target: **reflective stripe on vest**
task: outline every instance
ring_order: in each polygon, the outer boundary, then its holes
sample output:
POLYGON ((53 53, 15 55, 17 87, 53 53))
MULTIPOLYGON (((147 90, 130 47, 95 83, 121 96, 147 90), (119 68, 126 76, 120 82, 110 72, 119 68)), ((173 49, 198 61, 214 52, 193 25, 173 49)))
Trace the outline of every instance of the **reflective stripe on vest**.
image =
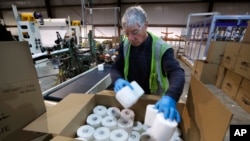
MULTIPOLYGON (((153 46, 151 62, 151 66, 149 84, 150 90, 152 94, 164 94, 164 93, 168 88, 169 85, 167 77, 166 77, 167 75, 164 76, 162 72, 161 61, 161 59, 166 50, 170 48, 162 39, 155 36, 150 33, 151 37, 152 35, 153 41, 152 46, 153 46)), ((128 77, 129 63, 130 47, 131 45, 127 39, 125 39, 123 45, 124 59, 125 63, 124 70, 124 76, 127 81, 128 77)))

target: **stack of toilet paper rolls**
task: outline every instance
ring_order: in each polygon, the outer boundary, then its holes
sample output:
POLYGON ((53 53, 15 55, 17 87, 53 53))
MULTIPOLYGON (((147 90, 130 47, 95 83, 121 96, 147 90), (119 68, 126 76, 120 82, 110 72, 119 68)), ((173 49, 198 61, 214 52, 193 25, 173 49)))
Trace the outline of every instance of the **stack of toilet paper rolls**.
POLYGON ((116 107, 106 107, 102 105, 98 105, 94 107, 92 114, 88 115, 86 120, 86 124, 79 127, 76 133, 77 135, 76 139, 84 141, 183 141, 180 136, 181 134, 180 130, 177 127, 178 123, 175 121, 165 120, 163 114, 158 112, 154 107, 154 105, 147 105, 144 121, 144 124, 140 121, 135 121, 135 114, 133 110, 129 109, 120 109, 116 107))
POLYGON ((133 110, 129 109, 120 109, 116 107, 106 107, 102 105, 98 105, 93 108, 93 112, 89 115, 88 115, 86 120, 86 124, 79 127, 76 133, 77 135, 76 139, 78 140, 87 141, 140 141, 141 133, 145 132, 148 128, 147 129, 148 126, 143 127, 145 126, 139 121, 135 121, 135 114, 133 110))
POLYGON ((122 106, 126 109, 127 109, 134 105, 138 100, 144 93, 144 91, 136 81, 132 81, 130 84, 133 89, 132 89, 128 86, 123 87, 122 89, 117 92, 115 96, 116 96, 116 98, 122 106))
POLYGON ((157 109, 154 108, 154 105, 147 105, 144 121, 144 124, 148 126, 148 128, 145 132, 141 134, 141 141, 146 141, 150 140, 155 141, 183 141, 181 137, 181 133, 177 126, 178 126, 178 123, 176 121, 166 120, 164 117, 163 113, 159 113, 157 109))

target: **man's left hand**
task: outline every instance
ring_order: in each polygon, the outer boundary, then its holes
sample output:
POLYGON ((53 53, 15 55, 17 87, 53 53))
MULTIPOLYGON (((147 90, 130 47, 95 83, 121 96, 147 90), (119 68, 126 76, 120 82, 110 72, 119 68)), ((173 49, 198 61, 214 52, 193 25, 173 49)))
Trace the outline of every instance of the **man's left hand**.
POLYGON ((176 101, 172 98, 169 96, 164 96, 155 104, 155 108, 160 112, 163 112, 165 119, 167 119, 174 120, 174 119, 179 123, 181 119, 180 116, 179 112, 178 111, 176 108, 176 101))

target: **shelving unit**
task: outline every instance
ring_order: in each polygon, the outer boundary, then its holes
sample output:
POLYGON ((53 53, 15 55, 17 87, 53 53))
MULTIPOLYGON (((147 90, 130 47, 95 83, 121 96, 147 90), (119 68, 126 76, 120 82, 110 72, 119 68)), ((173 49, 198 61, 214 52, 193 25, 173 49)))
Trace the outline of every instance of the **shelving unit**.
POLYGON ((192 62, 196 59, 203 59, 206 57, 210 44, 211 41, 226 41, 239 42, 241 41, 243 36, 244 36, 245 30, 247 26, 247 23, 250 19, 250 15, 223 15, 215 14, 196 22, 192 22, 191 24, 187 25, 186 34, 185 38, 186 38, 185 52, 184 53, 185 57, 192 62))

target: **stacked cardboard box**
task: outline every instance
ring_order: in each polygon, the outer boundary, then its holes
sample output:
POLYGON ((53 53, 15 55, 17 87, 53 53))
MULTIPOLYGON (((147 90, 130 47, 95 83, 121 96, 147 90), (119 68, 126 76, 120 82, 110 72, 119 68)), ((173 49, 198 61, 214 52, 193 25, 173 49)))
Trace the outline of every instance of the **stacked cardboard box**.
POLYGON ((226 75, 224 79, 222 84, 221 89, 240 105, 245 110, 250 113, 250 101, 249 97, 250 95, 250 91, 246 88, 246 84, 250 78, 250 53, 249 55, 250 47, 250 43, 243 42, 241 43, 228 42, 225 49, 225 56, 223 57, 222 66, 227 69, 226 70, 226 75))
POLYGON ((207 54, 206 60, 195 60, 194 66, 192 72, 194 76, 206 84, 215 84, 215 86, 221 89, 225 93, 232 99, 236 101, 241 107, 250 113, 250 90, 246 86, 247 83, 249 86, 250 74, 250 53, 249 55, 250 49, 250 21, 246 30, 242 42, 238 42, 216 41, 212 41, 207 54))
POLYGON ((192 72, 192 73, 194 76, 205 84, 214 84, 216 80, 217 76, 218 66, 219 66, 218 64, 208 63, 204 60, 195 60, 194 65, 192 72))
MULTIPOLYGON (((212 41, 209 48, 207 55, 206 60, 195 60, 194 65, 192 70, 192 74, 198 79, 200 80, 205 84, 213 84, 218 83, 218 84, 220 83, 215 81, 218 79, 218 75, 217 75, 219 70, 222 59, 224 55, 224 51, 226 46, 226 42, 220 41, 212 41)), ((222 79, 221 77, 220 79, 222 79)))
POLYGON ((247 85, 250 86, 249 79, 250 81, 250 53, 249 55, 250 49, 250 38, 249 40, 250 34, 250 24, 249 24, 244 35, 243 41, 241 42, 225 42, 226 44, 225 46, 224 55, 217 74, 217 78, 216 85, 217 87, 222 89, 222 91, 226 93, 229 97, 236 101, 240 106, 248 112, 250 113, 250 91, 247 85))

